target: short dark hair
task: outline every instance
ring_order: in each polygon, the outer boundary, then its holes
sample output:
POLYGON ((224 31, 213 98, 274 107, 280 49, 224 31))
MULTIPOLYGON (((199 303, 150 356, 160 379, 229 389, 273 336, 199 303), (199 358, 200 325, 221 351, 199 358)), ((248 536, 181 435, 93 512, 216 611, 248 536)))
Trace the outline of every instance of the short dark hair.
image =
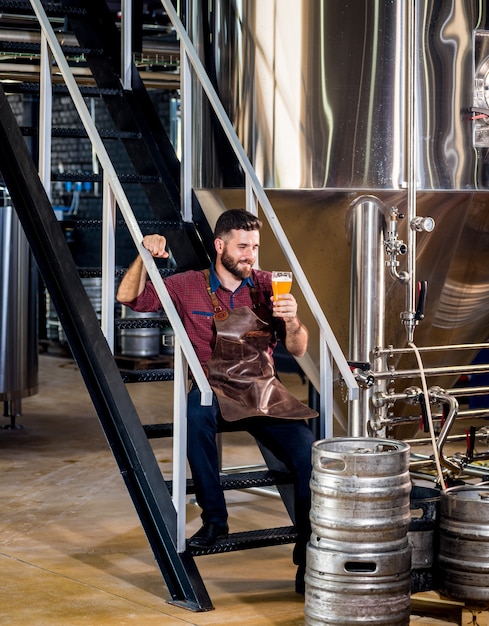
POLYGON ((216 223, 214 231, 214 237, 223 239, 225 235, 229 234, 231 230, 245 230, 247 231, 260 230, 262 226, 262 222, 256 216, 242 208, 237 209, 230 209, 223 212, 219 217, 216 223))

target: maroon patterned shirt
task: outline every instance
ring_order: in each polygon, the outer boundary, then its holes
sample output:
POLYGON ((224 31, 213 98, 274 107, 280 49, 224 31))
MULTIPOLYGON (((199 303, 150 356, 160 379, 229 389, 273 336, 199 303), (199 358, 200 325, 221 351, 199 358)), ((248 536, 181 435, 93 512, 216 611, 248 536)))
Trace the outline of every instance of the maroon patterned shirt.
MULTIPOLYGON (((164 279, 165 285, 193 345, 200 363, 204 366, 211 356, 215 345, 215 329, 213 321, 214 310, 212 302, 207 290, 206 278, 203 272, 190 270, 182 273, 173 275, 164 279)), ((271 316, 272 305, 270 299, 272 294, 271 279, 271 273, 259 270, 253 270, 250 279, 245 279, 237 289, 233 292, 221 286, 212 265, 210 278, 211 288, 215 292, 220 305, 225 310, 231 310, 240 307, 253 307, 249 286, 254 286, 258 294, 258 300, 267 306, 270 312, 270 320, 279 336, 283 338, 283 324, 278 319, 271 316)), ((142 312, 157 311, 163 309, 153 284, 148 280, 142 293, 132 301, 124 304, 137 311, 142 312)), ((273 341, 270 345, 269 351, 271 355, 277 342, 273 341)))

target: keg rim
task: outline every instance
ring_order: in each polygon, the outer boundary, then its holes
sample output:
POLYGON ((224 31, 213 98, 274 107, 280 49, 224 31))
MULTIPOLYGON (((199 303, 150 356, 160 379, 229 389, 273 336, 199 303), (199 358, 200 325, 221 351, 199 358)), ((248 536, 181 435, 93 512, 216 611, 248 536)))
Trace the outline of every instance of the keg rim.
POLYGON ((410 445, 402 441, 391 439, 368 437, 334 437, 320 440, 314 442, 313 447, 329 453, 347 453, 358 454, 364 456, 386 454, 396 452, 405 452, 410 450, 410 445), (341 445, 346 444, 351 445, 355 443, 359 444, 356 449, 341 449, 341 445), (369 445, 379 448, 384 446, 389 449, 369 449, 369 445), (328 449, 328 444, 333 447, 328 449))
POLYGON ((488 495, 480 500, 489 502, 489 481, 485 481, 477 484, 463 485, 457 485, 446 489, 443 495, 448 496, 456 496, 460 494, 469 496, 478 492, 483 492, 488 495))

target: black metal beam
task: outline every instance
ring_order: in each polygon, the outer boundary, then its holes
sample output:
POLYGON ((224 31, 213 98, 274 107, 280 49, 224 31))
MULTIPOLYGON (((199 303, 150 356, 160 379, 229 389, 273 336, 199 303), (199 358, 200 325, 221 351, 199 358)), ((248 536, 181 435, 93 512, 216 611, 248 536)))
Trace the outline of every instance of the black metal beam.
POLYGON ((192 556, 187 552, 180 554, 176 548, 176 513, 168 490, 150 444, 101 329, 92 305, 82 283, 69 249, 4 91, 0 85, 0 169, 28 241, 57 312, 110 446, 115 457, 174 603, 196 611, 208 610, 213 608, 192 556))

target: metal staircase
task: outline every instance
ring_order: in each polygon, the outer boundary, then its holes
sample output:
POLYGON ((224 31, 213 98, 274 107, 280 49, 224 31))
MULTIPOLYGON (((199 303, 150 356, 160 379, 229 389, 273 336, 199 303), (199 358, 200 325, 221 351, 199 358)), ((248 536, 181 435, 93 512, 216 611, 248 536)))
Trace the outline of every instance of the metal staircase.
MULTIPOLYGON (((168 424, 146 426, 142 424, 126 388, 126 383, 153 380, 172 380, 174 370, 120 371, 84 288, 76 265, 24 137, 41 135, 41 128, 19 126, 9 104, 8 93, 39 93, 39 82, 2 82, 0 89, 0 169, 47 289, 54 303, 74 357, 79 367, 105 433, 170 593, 172 603, 197 611, 211 610, 213 606, 194 561, 194 556, 289 543, 295 540, 294 527, 289 527, 233 534, 209 550, 190 551, 181 547, 178 538, 178 518, 172 495, 174 484, 162 476, 149 441, 153 437, 173 436, 174 425, 168 424)), ((116 141, 123 145, 132 166, 133 175, 123 174, 118 178, 123 186, 138 185, 146 197, 155 221, 168 224, 168 242, 179 268, 207 266, 212 238, 210 229, 196 198, 192 196, 193 222, 183 221, 180 210, 180 169, 175 153, 149 98, 143 82, 133 64, 131 72, 132 90, 123 89, 120 77, 120 35, 105 2, 75 2, 65 0, 59 3, 42 3, 40 7, 50 19, 62 20, 70 26, 79 44, 65 47, 64 54, 85 57, 96 85, 79 87, 82 94, 103 98, 114 124, 115 130, 100 131, 100 136, 108 143, 116 141)), ((240 489, 257 486, 288 483, 288 475, 271 470, 263 472, 247 472, 223 477, 223 489, 240 489)), ((12 15, 33 17, 31 2, 0 0, 0 9, 12 15)), ((43 44, 20 43, 13 46, 3 42, 0 49, 15 54, 39 52, 43 44)), ((52 136, 79 137, 87 135, 86 128, 60 129, 52 128, 52 136)), ((68 180, 72 174, 52 173, 52 182, 68 180)), ((86 173, 86 180, 103 183, 103 176, 86 173)), ((52 85, 53 92, 66 92, 65 85, 52 85)), ((187 494, 193 492, 192 480, 185 480, 187 494)), ((136 322, 121 319, 115 323, 122 327, 136 322)))

